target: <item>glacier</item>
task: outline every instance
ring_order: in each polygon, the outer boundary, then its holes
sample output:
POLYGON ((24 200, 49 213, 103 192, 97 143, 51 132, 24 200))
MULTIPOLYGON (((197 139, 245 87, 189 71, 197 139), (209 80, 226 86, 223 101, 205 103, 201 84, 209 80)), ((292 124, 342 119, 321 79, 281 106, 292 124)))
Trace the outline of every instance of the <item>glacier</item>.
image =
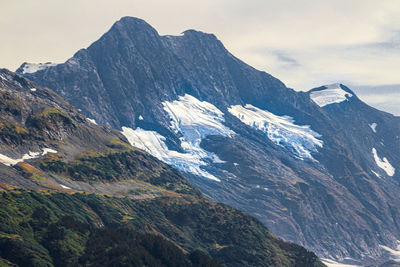
POLYGON ((172 101, 166 101, 162 103, 164 109, 170 118, 170 128, 174 133, 178 134, 184 153, 168 149, 165 143, 166 138, 155 131, 144 130, 140 128, 132 129, 128 127, 122 127, 122 134, 127 138, 131 145, 143 149, 164 162, 173 166, 182 171, 187 172, 216 181, 221 180, 201 168, 209 163, 207 162, 220 163, 225 163, 218 156, 201 148, 200 144, 203 139, 210 135, 220 135, 230 137, 235 133, 224 125, 224 114, 212 104, 205 101, 201 101, 190 95, 186 94, 183 96, 179 96, 178 100, 172 101))
POLYGON ((200 101, 191 95, 185 94, 184 96, 180 96, 179 99, 171 102, 163 102, 164 109, 168 114, 171 119, 170 123, 170 128, 176 133, 182 134, 181 141, 182 148, 185 150, 196 151, 199 153, 203 153, 200 147, 200 143, 202 139, 210 135, 215 135, 230 136, 234 133, 229 128, 223 125, 224 119, 224 114, 212 104, 205 101, 200 101))
POLYGON ((265 110, 262 110, 250 104, 246 104, 245 106, 238 105, 234 105, 229 108, 228 111, 244 123, 252 127, 265 133, 270 140, 279 146, 288 147, 294 150, 295 155, 302 159, 308 158, 309 159, 313 159, 311 152, 317 152, 317 147, 323 147, 323 141, 319 139, 322 136, 309 128, 311 127, 307 125, 296 125, 292 117, 286 116, 279 116, 265 110))
POLYGON ((337 83, 325 86, 325 89, 320 90, 316 91, 312 91, 310 94, 310 98, 318 105, 321 107, 336 103, 340 103, 344 101, 348 101, 348 97, 352 97, 353 96, 351 93, 347 92, 341 88, 341 84, 337 83))
POLYGON ((25 63, 22 68, 22 74, 29 74, 34 73, 38 71, 46 69, 50 67, 52 67, 57 65, 59 64, 48 62, 46 63, 25 63))

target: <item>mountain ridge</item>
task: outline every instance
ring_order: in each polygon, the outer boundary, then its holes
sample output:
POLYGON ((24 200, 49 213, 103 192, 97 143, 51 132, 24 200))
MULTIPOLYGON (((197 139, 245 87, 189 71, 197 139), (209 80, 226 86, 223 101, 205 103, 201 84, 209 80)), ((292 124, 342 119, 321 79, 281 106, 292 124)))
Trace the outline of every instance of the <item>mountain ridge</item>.
MULTIPOLYGON (((182 156, 204 155, 196 167, 220 179, 219 183, 186 171, 186 177, 211 198, 248 212, 259 219, 280 237, 306 246, 322 256, 338 260, 350 257, 368 263, 385 255, 380 245, 394 246, 400 235, 396 220, 400 213, 400 204, 395 197, 400 191, 397 170, 391 178, 380 166, 387 160, 395 169, 400 164, 399 118, 369 107, 354 95, 349 100, 320 106, 311 99, 310 92, 298 92, 288 88, 279 80, 244 63, 230 54, 214 36, 191 31, 183 36, 159 36, 154 29, 137 29, 137 21, 124 19, 88 48, 79 52, 65 63, 25 76, 54 90, 82 110, 84 114, 100 123, 118 128, 129 127, 136 134, 135 145, 148 138, 155 138, 153 143, 143 143, 143 147, 159 143, 166 154, 175 156, 167 159, 174 164, 182 156), (235 133, 232 137, 214 131, 217 121, 235 133), (194 117, 188 121, 186 114, 199 114, 208 118, 208 124, 196 124, 194 117), (186 112, 168 112, 164 106, 182 107, 186 112), (202 134, 194 135, 187 129, 195 125, 202 134), (314 145, 316 141, 309 134, 323 142, 322 146, 314 145), (232 107, 239 112, 232 114, 232 107), (370 127, 375 124, 376 133, 370 127)), ((156 156, 157 151, 147 147, 149 152, 156 156)), ((193 166, 174 166, 186 170, 193 166)))

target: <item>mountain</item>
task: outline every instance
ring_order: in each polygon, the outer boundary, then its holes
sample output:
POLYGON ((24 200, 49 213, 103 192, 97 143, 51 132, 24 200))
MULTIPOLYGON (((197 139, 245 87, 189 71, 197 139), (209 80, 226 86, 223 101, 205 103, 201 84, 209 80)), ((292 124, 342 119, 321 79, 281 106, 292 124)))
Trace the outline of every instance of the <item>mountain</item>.
POLYGON ((354 89, 359 97, 369 104, 376 108, 380 109, 398 116, 400 115, 400 101, 399 103, 400 95, 400 84, 396 84, 392 85, 381 85, 371 86, 365 85, 359 86, 354 89))
POLYGON ((183 177, 180 172, 145 152, 131 146, 121 133, 108 127, 98 125, 86 117, 54 92, 5 69, 0 69, 0 233, 0 266, 7 266, 217 266, 323 266, 315 254, 297 245, 285 242, 271 234, 261 223, 249 215, 206 198, 183 177))
POLYGON ((139 18, 124 17, 113 25, 108 32, 86 49, 82 49, 66 62, 24 75, 35 82, 51 88, 100 124, 117 128, 124 134, 132 145, 147 151, 159 159, 181 170, 187 178, 205 194, 215 200, 249 213, 257 218, 279 237, 305 246, 323 257, 339 261, 350 258, 363 263, 375 264, 386 257, 386 250, 381 247, 395 248, 400 237, 398 221, 400 214, 399 186, 400 146, 400 118, 372 108, 365 104, 348 88, 340 84, 325 86, 306 92, 297 92, 287 87, 277 79, 244 63, 229 53, 214 35, 191 30, 185 31, 181 36, 160 36, 155 29, 139 18))

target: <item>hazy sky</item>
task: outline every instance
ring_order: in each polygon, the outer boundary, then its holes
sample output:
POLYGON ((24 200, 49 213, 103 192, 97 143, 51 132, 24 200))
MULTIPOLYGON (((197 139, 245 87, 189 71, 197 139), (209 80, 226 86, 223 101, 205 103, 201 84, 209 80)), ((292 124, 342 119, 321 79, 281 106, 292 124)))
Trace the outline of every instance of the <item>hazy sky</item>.
MULTIPOLYGON (((0 66, 15 70, 22 62, 64 62, 78 50, 89 45, 107 31, 116 20, 123 16, 134 16, 144 19, 158 30, 159 34, 178 34, 187 29, 194 29, 214 33, 234 55, 255 67, 270 73, 280 79, 288 86, 298 90, 307 90, 313 87, 339 81, 347 84, 356 89, 358 85, 367 85, 374 86, 400 84, 400 0, 215 0, 192 1, 186 0, 112 0, 0 0, 0 66)), ((400 97, 396 101, 400 104, 400 97)), ((379 93, 379 87, 375 91, 379 93)))

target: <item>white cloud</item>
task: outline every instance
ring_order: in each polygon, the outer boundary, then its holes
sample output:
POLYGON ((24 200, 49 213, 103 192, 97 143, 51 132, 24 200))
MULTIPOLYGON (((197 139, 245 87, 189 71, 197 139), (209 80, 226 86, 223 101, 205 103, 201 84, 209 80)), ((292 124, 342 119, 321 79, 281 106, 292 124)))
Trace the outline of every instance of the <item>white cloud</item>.
POLYGON ((399 84, 398 66, 400 65, 400 6, 397 0, 341 0, 331 1, 309 0, 247 0, 214 0, 194 1, 182 0, 160 1, 122 0, 110 1, 106 0, 66 1, 42 0, 2 0, 0 4, 0 25, 3 40, 0 44, 0 55, 2 66, 15 70, 23 61, 38 62, 54 61, 62 62, 69 58, 79 49, 87 46, 101 36, 119 18, 127 15, 143 18, 158 30, 160 34, 177 34, 189 28, 215 33, 218 37, 232 53, 249 64, 274 75, 296 90, 307 90, 312 87, 339 81, 354 84, 380 85, 385 84, 399 84))
POLYGON ((367 103, 377 108, 391 113, 395 115, 400 116, 400 84, 396 85, 384 86, 354 86, 353 90, 357 93, 360 98, 367 103))

